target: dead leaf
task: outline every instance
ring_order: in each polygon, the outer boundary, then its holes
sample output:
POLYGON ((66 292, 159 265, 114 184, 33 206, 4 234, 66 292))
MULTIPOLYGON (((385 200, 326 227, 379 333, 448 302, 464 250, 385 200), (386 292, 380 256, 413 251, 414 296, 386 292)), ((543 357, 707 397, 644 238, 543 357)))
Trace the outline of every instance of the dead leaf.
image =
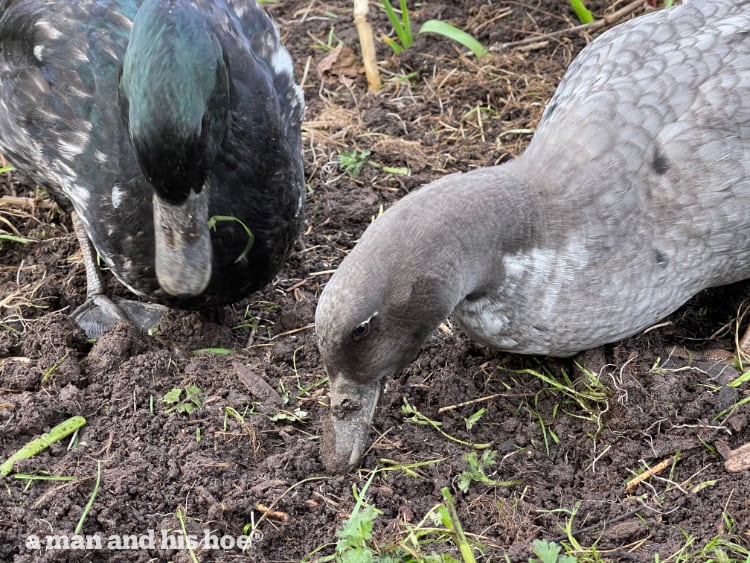
POLYGON ((270 403, 277 406, 282 404, 282 400, 278 392, 260 375, 249 370, 245 366, 234 360, 233 366, 238 377, 252 395, 261 400, 264 405, 270 403))
POLYGON ((340 42, 339 45, 330 52, 317 64, 316 68, 319 75, 323 80, 338 80, 347 85, 351 84, 353 79, 364 72, 364 67, 355 52, 348 46, 340 42))

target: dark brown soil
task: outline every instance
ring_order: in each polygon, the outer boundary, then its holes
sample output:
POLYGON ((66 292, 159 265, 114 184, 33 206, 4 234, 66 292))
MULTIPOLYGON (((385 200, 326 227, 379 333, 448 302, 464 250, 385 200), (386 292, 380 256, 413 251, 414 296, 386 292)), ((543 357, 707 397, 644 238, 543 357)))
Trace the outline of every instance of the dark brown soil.
MULTIPOLYGON (((67 482, 3 478, 0 499, 0 561, 189 561, 188 551, 167 549, 161 535, 181 537, 179 512, 189 533, 237 537, 256 527, 248 550, 197 548, 199 560, 297 561, 332 554, 338 529, 356 506, 352 486, 361 490, 374 468, 431 461, 412 470, 379 471, 366 492, 365 501, 379 510, 371 544, 405 559, 408 529, 437 526, 424 516, 443 500, 441 487, 449 488, 478 560, 529 561, 532 539, 555 541, 576 552, 565 526, 593 561, 591 545, 604 561, 702 560, 718 556, 706 542, 719 539, 736 545, 722 548, 728 560, 745 560, 750 542, 750 481, 748 471, 728 472, 719 452, 750 442, 747 404, 718 416, 748 394, 748 386, 726 387, 738 373, 735 367, 689 357, 673 347, 733 349, 738 313, 747 284, 703 293, 654 330, 577 359, 596 372, 603 386, 579 401, 523 369, 546 373, 586 393, 585 379, 572 363, 501 354, 472 343, 448 325, 438 331, 409 369, 390 384, 382 400, 362 470, 346 476, 326 476, 318 453, 322 421, 327 416, 325 375, 319 363, 312 323, 320 287, 376 214, 409 191, 444 174, 502 162, 521 151, 565 68, 590 37, 579 32, 544 39, 541 35, 576 25, 566 0, 428 1, 411 13, 415 25, 436 17, 471 32, 494 52, 479 61, 437 36, 420 36, 408 51, 395 57, 379 37, 390 29, 376 2, 370 4, 385 84, 381 92, 369 92, 360 66, 350 1, 284 0, 268 5, 296 62, 308 103, 304 135, 309 191, 306 229, 289 261, 272 286, 233 307, 202 313, 171 312, 153 337, 122 325, 92 345, 65 314, 85 300, 84 270, 68 217, 48 205, 0 207, 1 232, 30 238, 28 245, 0 241, 0 452, 2 459, 70 416, 83 415, 87 421, 72 448, 64 441, 15 466, 15 472, 75 477, 67 482), (156 533, 152 550, 45 551, 45 536, 71 535, 93 491, 100 462, 101 484, 81 533, 101 537, 156 533), (497 463, 485 471, 490 480, 519 482, 508 487, 473 482, 465 494, 457 487, 471 446, 450 441, 429 426, 411 423, 401 411, 404 398, 449 434, 474 445, 491 441, 497 463), (164 394, 191 385, 199 386, 205 403, 191 414, 167 411, 164 394), (338 155, 355 149, 373 151, 356 179, 338 166, 338 155), (666 469, 626 491, 628 480, 666 459, 666 469), (537 35, 541 42, 521 49, 499 46, 537 35), (470 432, 463 421, 482 407, 487 410, 470 432), (408 167, 410 176, 389 173, 377 166, 408 167), (42 549, 26 548, 31 535, 41 538, 42 549), (479 399, 467 405, 440 412, 442 407, 479 399), (343 47, 336 57, 329 52, 341 42, 343 47)), ((445 535, 419 547, 418 561, 433 553, 460 554, 445 535)), ((4 175, 2 195, 37 196, 20 178, 4 175)), ((625 4, 602 0, 593 4, 598 17, 625 4)), ((127 294, 110 278, 112 292, 127 294)))

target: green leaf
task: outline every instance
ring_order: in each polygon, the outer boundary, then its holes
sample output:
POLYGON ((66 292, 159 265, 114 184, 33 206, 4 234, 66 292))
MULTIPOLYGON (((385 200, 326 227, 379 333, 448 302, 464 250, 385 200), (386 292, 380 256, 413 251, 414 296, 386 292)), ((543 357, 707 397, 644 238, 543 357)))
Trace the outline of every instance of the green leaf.
MULTIPOLYGON (((383 6, 390 21, 401 43, 401 50, 405 49, 411 46, 413 42, 413 37, 410 24, 408 9, 405 0, 400 0, 401 13, 401 17, 398 16, 392 6, 390 0, 382 0, 383 6)), ((394 49, 396 53, 401 52, 394 49)), ((394 47, 389 43, 392 48, 394 47)))
MULTIPOLYGON (((542 563, 576 563, 576 558, 569 555, 560 555, 562 548, 554 542, 548 542, 545 540, 534 540, 532 544, 535 554, 542 563)), ((529 561, 537 561, 533 559, 529 561)))
POLYGON ((165 394, 162 398, 163 402, 171 404, 178 403, 180 402, 180 398, 182 394, 183 390, 179 388, 174 388, 165 394))
POLYGON ((456 42, 471 50, 476 57, 482 57, 488 52, 480 42, 476 40, 473 36, 464 31, 457 28, 448 23, 433 19, 425 22, 419 30, 419 34, 428 33, 438 34, 456 42))
POLYGON ((371 152, 368 148, 361 151, 354 149, 351 151, 345 151, 340 154, 338 158, 339 167, 346 172, 347 172, 354 178, 358 177, 364 164, 366 164, 371 152))

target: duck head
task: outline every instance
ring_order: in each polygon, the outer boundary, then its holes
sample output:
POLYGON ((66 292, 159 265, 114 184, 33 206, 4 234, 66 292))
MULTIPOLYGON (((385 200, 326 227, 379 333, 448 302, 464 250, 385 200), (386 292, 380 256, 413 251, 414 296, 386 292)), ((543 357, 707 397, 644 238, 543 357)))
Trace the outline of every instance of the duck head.
POLYGON ((461 287, 452 277, 455 270, 448 259, 438 265, 444 270, 436 271, 434 263, 408 247, 418 244, 419 234, 406 232, 394 227, 404 224, 399 212, 403 206, 388 211, 371 225, 325 286, 317 304, 315 322, 321 359, 329 378, 330 416, 325 423, 322 447, 322 457, 327 470, 338 473, 350 471, 358 465, 366 445, 371 422, 384 382, 408 366, 432 332, 448 315, 460 297, 461 287), (394 236, 382 236, 390 231, 394 236))
POLYGON ((160 287, 173 296, 189 296, 201 294, 210 282, 212 271, 212 251, 209 224, 209 189, 207 176, 227 133, 229 114, 229 80, 227 64, 221 44, 196 6, 185 0, 146 0, 139 9, 133 23, 130 41, 124 58, 119 90, 120 111, 142 172, 153 188, 153 215, 155 235, 155 268, 160 287))

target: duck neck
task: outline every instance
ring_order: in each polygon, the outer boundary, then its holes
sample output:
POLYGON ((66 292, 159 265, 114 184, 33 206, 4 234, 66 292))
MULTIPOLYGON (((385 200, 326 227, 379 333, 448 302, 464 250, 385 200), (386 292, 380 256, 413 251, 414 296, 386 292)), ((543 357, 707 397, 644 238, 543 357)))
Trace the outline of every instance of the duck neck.
POLYGON ((392 220, 404 226, 397 229, 390 221, 379 228, 405 231, 392 252, 398 262, 410 261, 420 276, 440 280, 440 295, 435 297, 436 317, 446 318, 460 302, 496 287, 503 274, 503 255, 523 253, 538 243, 541 209, 539 198, 525 179, 522 170, 512 161, 503 165, 445 177, 410 195, 394 208, 392 220))

